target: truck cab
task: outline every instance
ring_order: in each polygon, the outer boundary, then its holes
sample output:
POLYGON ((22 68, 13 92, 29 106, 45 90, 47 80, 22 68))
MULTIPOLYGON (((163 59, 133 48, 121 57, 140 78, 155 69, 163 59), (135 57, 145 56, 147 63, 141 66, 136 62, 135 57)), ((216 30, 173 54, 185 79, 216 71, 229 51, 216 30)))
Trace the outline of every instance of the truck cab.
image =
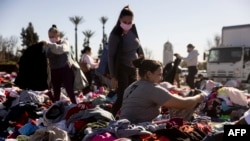
POLYGON ((209 50, 209 52, 207 60, 207 70, 208 78, 212 79, 219 82, 226 82, 226 81, 231 79, 235 79, 241 82, 246 83, 244 82, 250 83, 250 24, 243 24, 245 25, 240 25, 226 26, 222 27, 221 43, 218 47, 214 47, 209 50))
POLYGON ((225 82, 231 79, 236 79, 242 82, 246 82, 250 83, 250 47, 241 47, 237 46, 239 47, 216 47, 209 50, 209 53, 207 63, 207 70, 208 76, 209 78, 219 82, 225 82))

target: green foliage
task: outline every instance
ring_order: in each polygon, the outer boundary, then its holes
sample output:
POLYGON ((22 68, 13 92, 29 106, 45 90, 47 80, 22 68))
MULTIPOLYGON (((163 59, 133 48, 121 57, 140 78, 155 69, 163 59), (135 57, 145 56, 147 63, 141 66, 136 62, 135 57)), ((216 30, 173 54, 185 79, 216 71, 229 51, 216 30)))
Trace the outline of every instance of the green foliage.
POLYGON ((15 61, 14 62, 18 61, 19 58, 18 53, 18 47, 17 45, 18 41, 18 37, 13 36, 9 37, 4 37, 0 35, 0 62, 1 64, 4 63, 11 61, 15 61))
POLYGON ((28 47, 29 46, 33 44, 38 43, 39 38, 38 34, 34 32, 34 28, 31 22, 30 21, 26 29, 22 28, 21 34, 22 46, 28 47))
POLYGON ((84 22, 84 18, 81 16, 72 16, 74 17, 69 17, 69 19, 75 26, 76 29, 78 25, 79 24, 81 23, 84 22))
POLYGON ((83 33, 85 37, 83 47, 89 46, 90 42, 90 38, 94 35, 95 32, 91 30, 86 30, 81 33, 83 33))

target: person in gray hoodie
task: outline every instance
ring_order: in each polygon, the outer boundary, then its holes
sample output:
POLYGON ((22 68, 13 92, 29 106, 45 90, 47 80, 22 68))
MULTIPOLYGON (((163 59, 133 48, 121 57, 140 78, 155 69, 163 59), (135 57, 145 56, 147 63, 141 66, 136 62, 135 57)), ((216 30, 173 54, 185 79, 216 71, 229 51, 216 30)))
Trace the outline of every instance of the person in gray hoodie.
POLYGON ((49 35, 50 42, 45 41, 41 41, 44 43, 44 47, 46 51, 49 62, 50 71, 51 75, 51 80, 53 91, 54 97, 53 102, 60 101, 61 87, 64 87, 72 103, 76 104, 76 101, 74 93, 74 73, 72 69, 72 64, 70 64, 70 62, 72 58, 72 53, 71 51, 69 42, 67 40, 61 39, 60 34, 61 34, 56 25, 52 25, 48 32, 48 37, 49 35))
POLYGON ((116 89, 117 95, 117 99, 113 105, 111 111, 111 112, 115 117, 119 112, 120 108, 122 104, 124 90, 132 83, 137 80, 137 75, 136 68, 133 66, 132 61, 139 58, 143 58, 144 57, 144 53, 139 39, 134 21, 134 15, 133 11, 128 7, 130 6, 125 6, 121 11, 118 19, 116 24, 112 30, 110 34, 108 44, 109 48, 108 51, 108 62, 109 70, 111 78, 111 89, 116 89))

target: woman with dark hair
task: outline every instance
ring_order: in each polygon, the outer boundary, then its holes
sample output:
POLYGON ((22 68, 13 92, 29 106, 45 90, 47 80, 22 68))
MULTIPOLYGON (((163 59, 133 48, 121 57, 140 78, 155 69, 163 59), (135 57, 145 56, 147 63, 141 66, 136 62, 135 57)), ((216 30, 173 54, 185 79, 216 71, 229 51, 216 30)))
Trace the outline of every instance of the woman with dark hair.
POLYGON ((167 108, 182 109, 194 109, 197 104, 201 103, 204 99, 206 95, 200 94, 190 97, 184 97, 172 94, 165 88, 160 85, 162 81, 163 68, 161 63, 154 60, 150 60, 138 59, 133 62, 134 66, 139 69, 139 73, 140 79, 131 84, 125 91, 124 94, 120 117, 122 119, 127 119, 133 123, 146 122, 150 122, 154 119, 159 115, 161 111, 160 112, 161 107, 167 108))
POLYGON ((128 7, 130 6, 125 6, 121 11, 117 22, 110 34, 108 43, 109 47, 108 58, 109 71, 111 76, 111 89, 116 89, 117 97, 117 101, 113 104, 111 112, 115 117, 121 106, 124 90, 130 84, 135 81, 136 81, 137 77, 136 68, 133 66, 132 61, 140 57, 143 57, 144 55, 137 33, 135 25, 133 22, 134 14, 130 8, 128 7))
MULTIPOLYGON (((99 61, 95 61, 92 57, 92 53, 91 48, 87 46, 88 47, 84 47, 84 49, 82 51, 82 56, 80 61, 80 65, 90 85, 92 82, 93 81, 97 81, 95 78, 94 80, 95 76, 95 71, 94 71, 99 65, 99 61)), ((87 89, 90 88, 89 86, 87 89)), ((97 83, 99 82, 94 82, 97 83)))
POLYGON ((49 28, 48 34, 50 41, 51 42, 43 41, 49 62, 50 69, 51 75, 51 80, 53 91, 54 97, 53 102, 58 101, 60 100, 61 88, 62 87, 64 87, 72 103, 76 103, 76 101, 74 93, 74 74, 72 69, 71 68, 70 60, 72 59, 71 56, 71 51, 69 43, 67 40, 61 39, 60 32, 57 28, 55 24, 51 26, 53 27, 49 28))

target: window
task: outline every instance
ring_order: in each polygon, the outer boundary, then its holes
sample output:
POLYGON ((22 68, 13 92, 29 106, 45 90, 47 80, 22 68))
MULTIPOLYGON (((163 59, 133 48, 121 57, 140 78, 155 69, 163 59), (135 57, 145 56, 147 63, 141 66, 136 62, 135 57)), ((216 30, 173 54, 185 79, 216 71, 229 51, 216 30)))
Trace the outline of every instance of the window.
POLYGON ((214 63, 231 62, 236 62, 241 60, 242 52, 242 48, 238 47, 232 47, 228 48, 214 48, 210 50, 208 58, 208 62, 213 63, 214 61, 214 63))

